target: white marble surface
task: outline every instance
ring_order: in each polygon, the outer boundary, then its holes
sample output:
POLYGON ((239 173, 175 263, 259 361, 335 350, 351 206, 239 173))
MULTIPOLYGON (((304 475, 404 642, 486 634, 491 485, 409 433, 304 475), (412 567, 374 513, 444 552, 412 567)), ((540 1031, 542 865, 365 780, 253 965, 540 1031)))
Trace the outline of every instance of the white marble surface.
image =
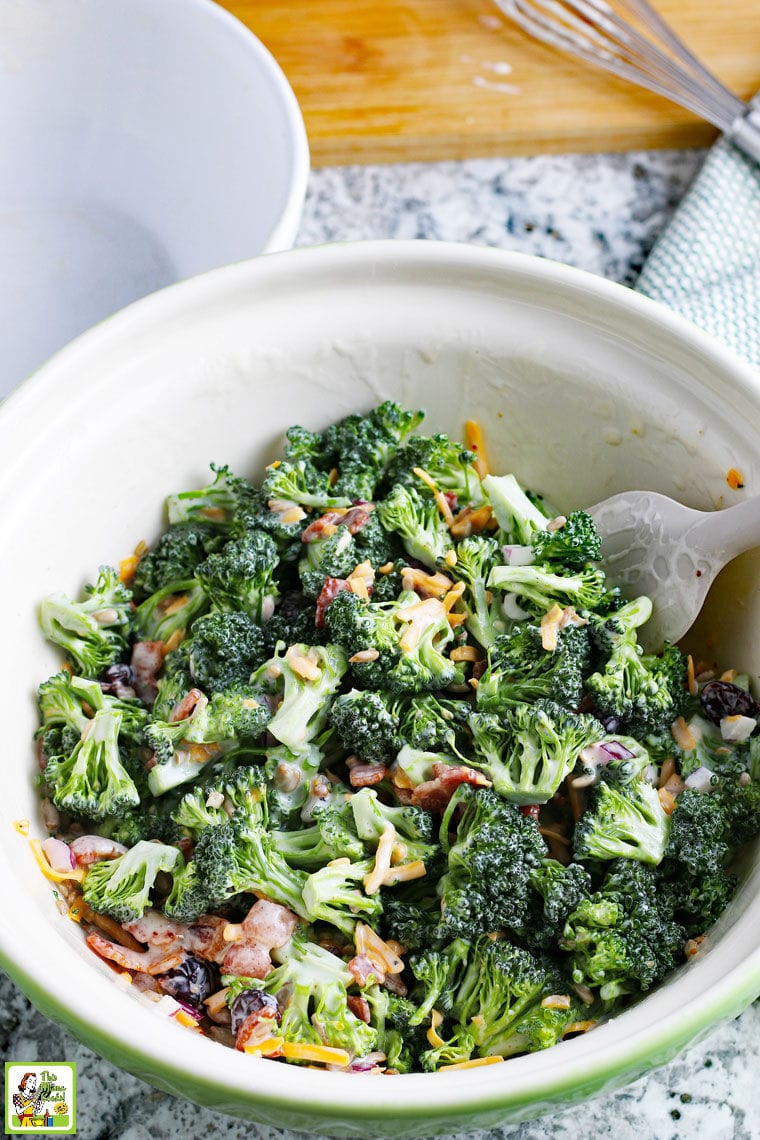
MULTIPOLYGON (((661 152, 611 156, 551 157, 435 164, 322 169, 313 173, 298 243, 302 245, 339 240, 378 238, 434 238, 487 244, 552 257, 630 284, 696 170, 701 156, 693 153, 661 152)), ((622 1140, 760 1140, 760 1100, 756 1084, 760 1070, 760 1004, 756 1003, 737 1020, 718 1029, 706 1042, 620 1092, 599 1097, 582 1108, 564 1111, 531 1123, 480 1134, 478 1140, 580 1140, 611 1137, 622 1140)), ((13 1061, 64 1059, 78 1062, 80 1140, 162 1140, 178 1136, 297 1140, 297 1134, 244 1123, 172 1098, 113 1068, 38 1014, 7 979, 0 976, 0 1056, 13 1061)))

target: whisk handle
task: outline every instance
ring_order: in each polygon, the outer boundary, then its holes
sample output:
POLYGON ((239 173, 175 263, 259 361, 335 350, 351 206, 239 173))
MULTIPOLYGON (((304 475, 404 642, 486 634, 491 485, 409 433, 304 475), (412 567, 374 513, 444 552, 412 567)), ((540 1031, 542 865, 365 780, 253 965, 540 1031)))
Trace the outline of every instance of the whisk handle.
POLYGON ((740 149, 747 155, 760 163, 760 103, 756 95, 741 115, 736 118, 727 133, 727 137, 740 149))

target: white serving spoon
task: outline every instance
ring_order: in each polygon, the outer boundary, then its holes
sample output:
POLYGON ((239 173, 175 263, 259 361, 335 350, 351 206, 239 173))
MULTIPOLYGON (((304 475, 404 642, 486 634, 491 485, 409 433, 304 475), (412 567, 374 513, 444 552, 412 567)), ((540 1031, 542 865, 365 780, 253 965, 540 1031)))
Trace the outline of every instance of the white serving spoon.
POLYGON ((718 572, 737 555, 760 544, 760 497, 752 498, 724 510, 706 512, 689 508, 661 494, 645 491, 631 491, 618 494, 588 509, 602 537, 602 561, 612 584, 618 585, 630 599, 645 593, 653 602, 653 617, 640 629, 640 640, 646 651, 659 651, 665 641, 676 642, 689 630, 699 614, 709 588, 718 572))

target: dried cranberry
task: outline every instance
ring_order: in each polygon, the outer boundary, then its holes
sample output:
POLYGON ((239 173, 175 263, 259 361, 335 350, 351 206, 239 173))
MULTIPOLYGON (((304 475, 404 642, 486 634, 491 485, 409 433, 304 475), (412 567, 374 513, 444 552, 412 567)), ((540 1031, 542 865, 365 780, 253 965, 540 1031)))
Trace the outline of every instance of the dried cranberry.
POLYGON ((720 724, 721 720, 728 716, 741 715, 755 718, 760 712, 760 706, 749 693, 733 683, 717 680, 706 683, 700 694, 700 702, 704 715, 715 724, 720 724))
POLYGON ((103 692, 121 699, 134 695, 134 673, 130 665, 126 663, 117 663, 108 667, 101 676, 99 683, 103 692))
POLYGON ((603 714, 598 716, 606 732, 610 734, 618 732, 620 727, 620 718, 611 714, 607 715, 603 714))
POLYGON ((199 1008, 203 1001, 220 988, 220 973, 217 965, 194 956, 189 956, 177 967, 160 976, 158 980, 163 990, 179 1001, 199 1008))
POLYGON ((272 1018, 279 1022, 279 1009, 275 996, 258 989, 253 988, 243 990, 234 1000, 231 1007, 231 1027, 233 1034, 237 1034, 244 1021, 253 1014, 258 1014, 272 1018))

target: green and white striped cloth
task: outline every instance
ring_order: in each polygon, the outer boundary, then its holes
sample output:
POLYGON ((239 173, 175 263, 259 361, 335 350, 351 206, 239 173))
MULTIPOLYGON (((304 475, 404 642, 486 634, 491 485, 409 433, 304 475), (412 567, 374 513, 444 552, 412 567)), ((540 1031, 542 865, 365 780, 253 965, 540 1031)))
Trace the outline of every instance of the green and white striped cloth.
POLYGON ((760 368, 760 166, 724 139, 715 144, 671 222, 651 252, 635 289, 675 310, 722 341, 750 363, 760 368))

